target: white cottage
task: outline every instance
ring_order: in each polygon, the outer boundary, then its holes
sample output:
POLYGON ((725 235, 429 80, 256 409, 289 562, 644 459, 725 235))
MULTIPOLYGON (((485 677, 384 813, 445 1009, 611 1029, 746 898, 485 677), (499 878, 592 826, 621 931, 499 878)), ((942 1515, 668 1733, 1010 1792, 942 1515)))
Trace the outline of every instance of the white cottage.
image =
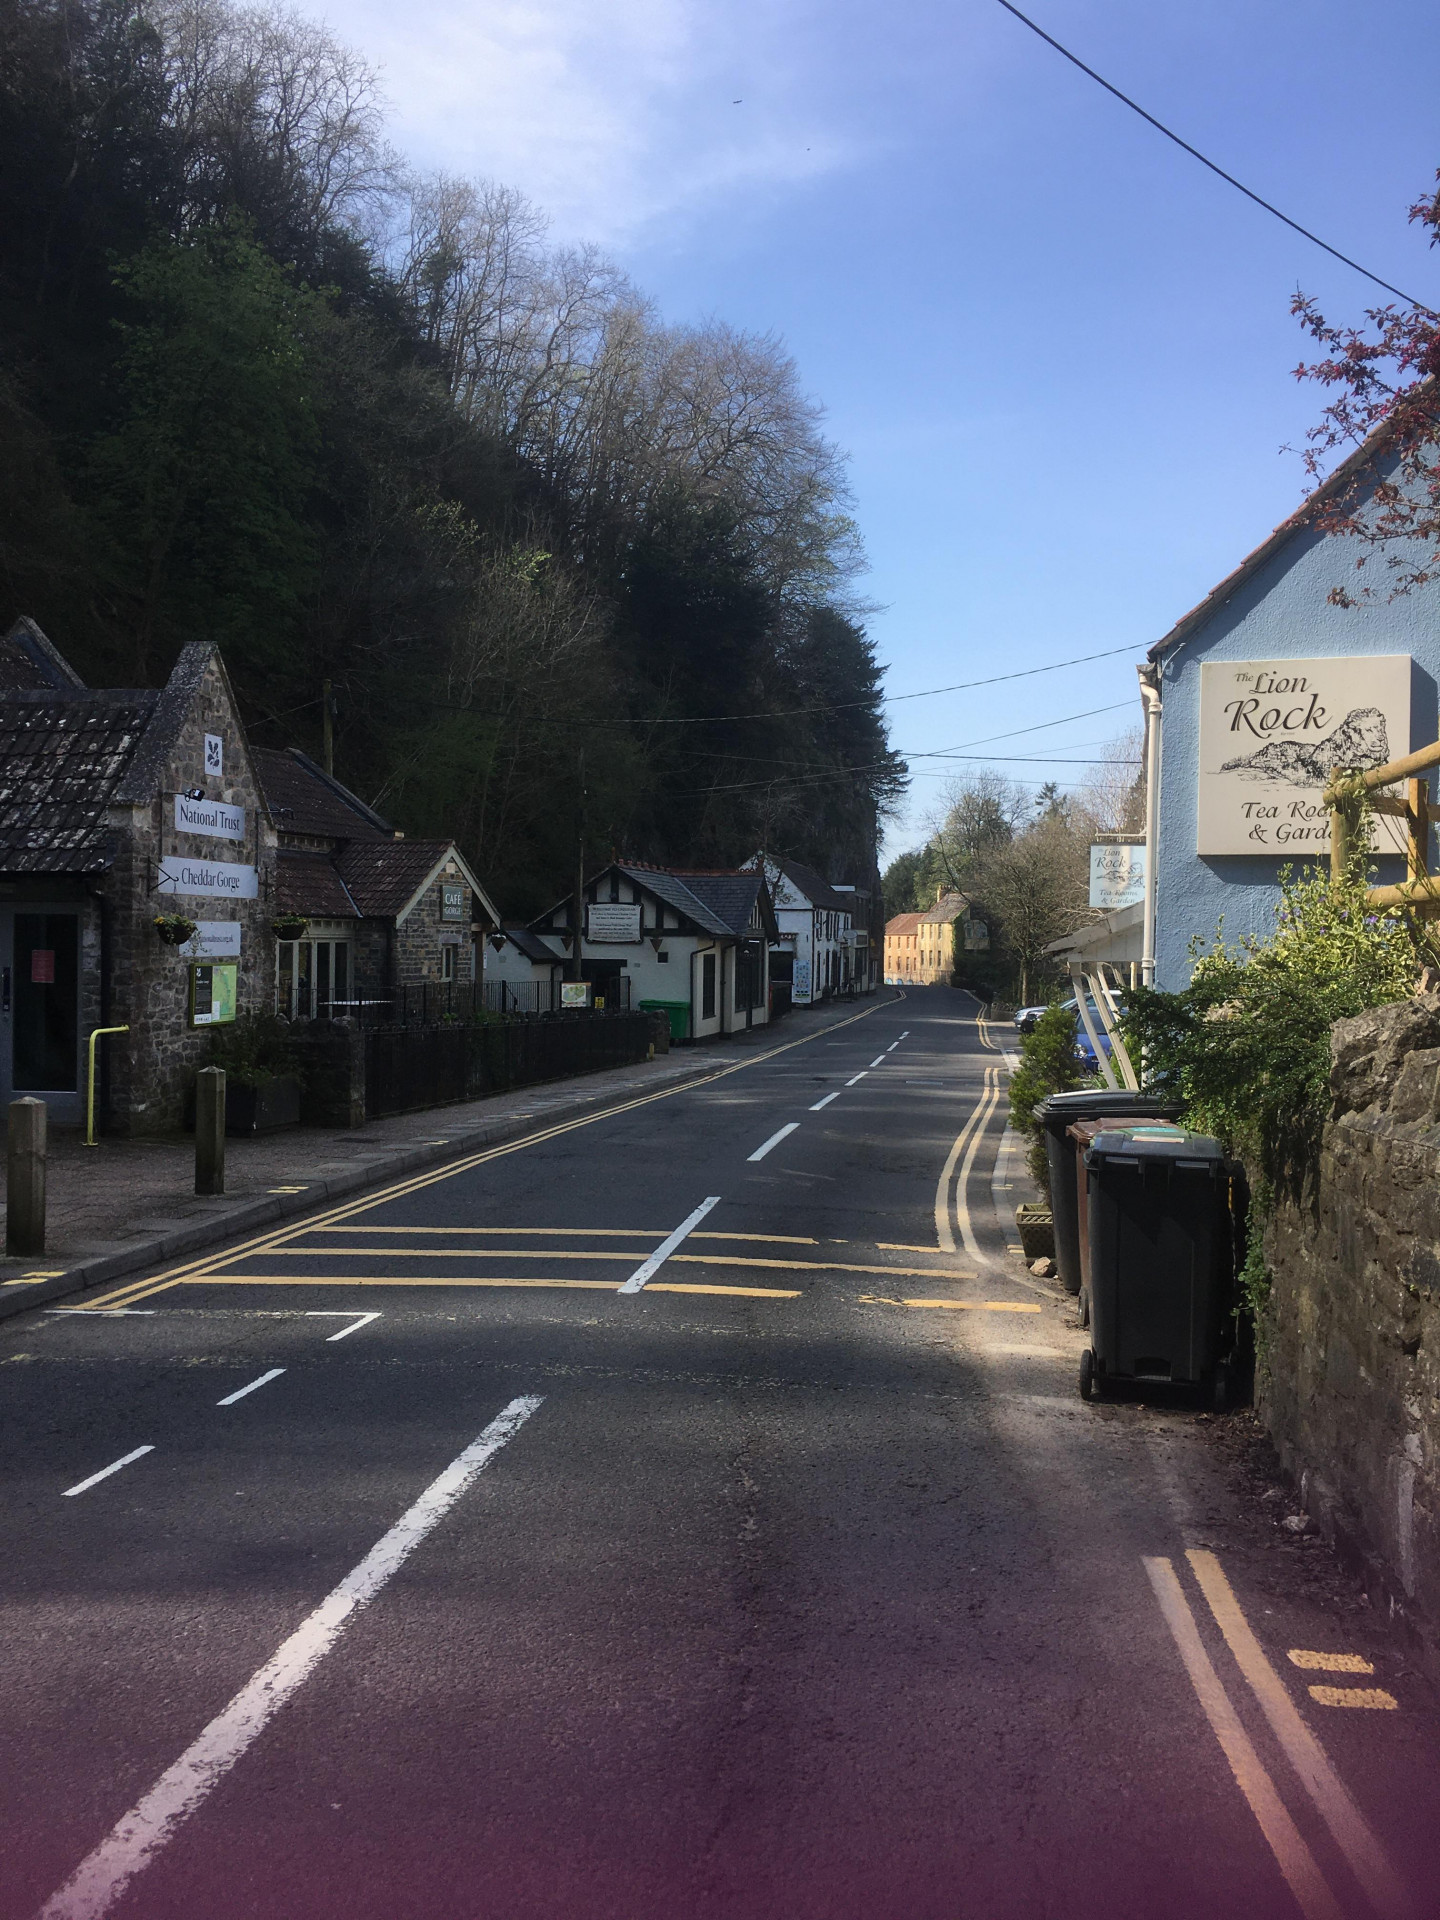
MULTIPOLYGON (((719 870, 665 869, 621 860, 605 867, 584 882, 580 953, 581 977, 608 1006, 651 1007, 669 1012, 674 1039, 705 1039, 767 1022, 769 1017, 769 946, 779 935, 766 877, 760 868, 719 870)), ((532 922, 528 932, 573 957, 576 913, 572 895, 532 922)))
POLYGON ((851 886, 832 886, 814 870, 796 861, 757 853, 754 863, 763 867, 774 903, 781 952, 792 957, 791 996, 793 1005, 813 1005, 840 993, 869 990, 871 985, 868 923, 869 895, 851 886))

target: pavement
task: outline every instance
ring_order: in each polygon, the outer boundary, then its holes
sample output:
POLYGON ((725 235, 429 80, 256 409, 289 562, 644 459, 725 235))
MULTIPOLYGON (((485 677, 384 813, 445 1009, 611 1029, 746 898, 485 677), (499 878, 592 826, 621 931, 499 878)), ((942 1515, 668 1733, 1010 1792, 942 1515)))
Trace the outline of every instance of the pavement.
MULTIPOLYGON (((124 1275, 298 1214, 381 1181, 398 1177, 636 1094, 709 1076, 745 1059, 856 1017, 878 1004, 870 999, 793 1010, 787 1019, 698 1046, 681 1048, 644 1063, 520 1089, 505 1095, 373 1121, 358 1129, 305 1128, 227 1140, 225 1196, 195 1195, 193 1133, 105 1139, 90 1148, 76 1130, 53 1130, 49 1137, 47 1251, 34 1259, 0 1258, 0 1321, 43 1300, 67 1299, 124 1275)), ((6 1167, 0 1158, 0 1202, 4 1198, 6 1167)))
POLYGON ((1214 1919, 1432 1920, 1440 1783, 1436 1696, 1320 1542, 1284 1530, 1285 1493, 1247 1415, 1217 1419, 1176 1393, 1081 1403, 1074 1304, 1008 1251, 994 1163, 1004 1124, 1003 1056, 968 995, 923 989, 710 1081, 650 1090, 435 1167, 0 1328, 7 1687, 0 1691, 0 1915, 6 1920, 241 1920, 241 1916, 546 1920, 770 1920, 1214 1919))

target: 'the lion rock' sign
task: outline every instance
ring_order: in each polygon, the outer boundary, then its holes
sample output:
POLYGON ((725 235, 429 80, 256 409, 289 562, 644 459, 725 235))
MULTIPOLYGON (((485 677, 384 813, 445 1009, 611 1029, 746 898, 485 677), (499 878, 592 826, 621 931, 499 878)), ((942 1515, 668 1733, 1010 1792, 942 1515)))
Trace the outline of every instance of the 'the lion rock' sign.
POLYGON ((1375 766, 1410 751, 1410 657, 1382 656, 1204 663, 1201 670, 1200 755, 1197 853, 1202 855, 1269 854, 1302 857, 1329 852, 1329 819, 1321 797, 1334 768, 1375 766))

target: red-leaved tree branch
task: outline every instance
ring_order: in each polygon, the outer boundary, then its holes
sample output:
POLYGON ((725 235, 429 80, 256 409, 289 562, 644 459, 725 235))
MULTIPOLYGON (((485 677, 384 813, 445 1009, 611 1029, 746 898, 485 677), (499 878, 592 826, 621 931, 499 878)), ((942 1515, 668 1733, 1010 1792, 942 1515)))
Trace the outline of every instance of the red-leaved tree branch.
MULTIPOLYGON (((1371 452, 1314 510, 1314 523, 1326 533, 1352 535, 1362 546, 1355 566, 1361 570, 1372 557, 1383 562, 1389 598, 1440 578, 1440 316, 1419 305, 1389 305, 1367 311, 1365 328, 1330 325, 1309 296, 1297 292, 1291 308, 1325 357, 1297 366, 1296 379, 1318 381, 1336 394, 1308 435, 1303 455, 1308 473, 1319 484, 1336 449, 1359 447, 1384 427, 1371 452)), ((1428 228, 1431 246, 1440 245, 1440 188, 1410 208, 1410 219, 1428 228)), ((1352 606, 1382 589, 1368 583, 1351 589, 1339 584, 1328 594, 1331 605, 1352 606)))

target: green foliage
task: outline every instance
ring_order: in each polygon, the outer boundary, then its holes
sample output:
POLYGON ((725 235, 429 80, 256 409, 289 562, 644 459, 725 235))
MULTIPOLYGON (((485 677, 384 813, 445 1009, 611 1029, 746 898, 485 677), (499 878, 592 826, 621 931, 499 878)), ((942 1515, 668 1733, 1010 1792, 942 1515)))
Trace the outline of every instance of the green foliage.
POLYGON ((299 1060, 286 1023, 274 1015, 256 1015, 237 1019, 233 1024, 211 1029, 208 1065, 224 1069, 229 1079, 248 1087, 259 1086, 274 1078, 300 1072, 299 1060))
POLYGON ((1256 1184, 1300 1200, 1313 1182, 1329 1099, 1330 1029, 1334 1021, 1410 996, 1418 965, 1431 957, 1425 934, 1400 910, 1377 911, 1367 906, 1363 872, 1338 883, 1318 868, 1299 880, 1283 872, 1274 933, 1267 939, 1249 935, 1235 946, 1225 944, 1221 928, 1208 952, 1195 945, 1192 983, 1178 994, 1139 988, 1131 997, 1124 1022, 1127 1047, 1145 1060, 1147 1080, 1161 1080, 1184 1101, 1186 1122, 1218 1138, 1260 1175, 1256 1184))
POLYGON ((1044 1132, 1032 1115, 1034 1107, 1051 1094, 1073 1090, 1082 1084, 1082 1072, 1076 1053, 1076 1015, 1057 1004, 1050 1006, 1020 1043, 1020 1066, 1010 1082, 1010 1123, 1015 1132, 1028 1140, 1027 1165, 1040 1190, 1049 1194, 1049 1171, 1044 1132))

